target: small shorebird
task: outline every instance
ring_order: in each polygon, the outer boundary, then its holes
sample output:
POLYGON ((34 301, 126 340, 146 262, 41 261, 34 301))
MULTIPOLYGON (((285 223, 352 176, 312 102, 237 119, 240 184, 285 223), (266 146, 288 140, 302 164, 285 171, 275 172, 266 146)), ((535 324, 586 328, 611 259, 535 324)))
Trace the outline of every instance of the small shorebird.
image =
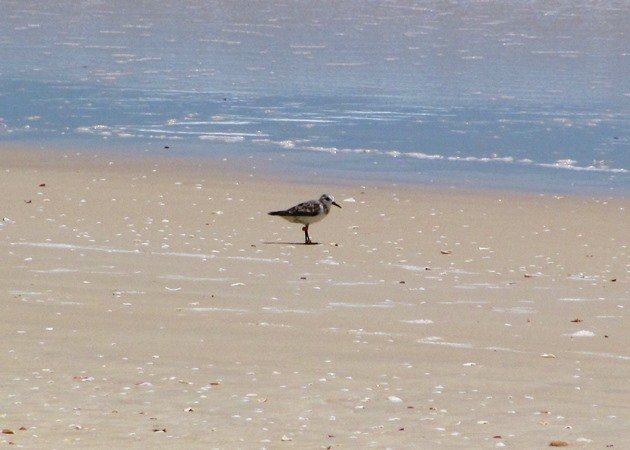
POLYGON ((308 233, 309 224, 320 221, 329 214, 331 205, 341 208, 335 201, 333 196, 324 193, 318 200, 312 200, 301 203, 286 210, 274 211, 267 213, 270 215, 279 216, 290 222, 305 224, 302 229, 305 233, 305 244, 313 244, 308 233))

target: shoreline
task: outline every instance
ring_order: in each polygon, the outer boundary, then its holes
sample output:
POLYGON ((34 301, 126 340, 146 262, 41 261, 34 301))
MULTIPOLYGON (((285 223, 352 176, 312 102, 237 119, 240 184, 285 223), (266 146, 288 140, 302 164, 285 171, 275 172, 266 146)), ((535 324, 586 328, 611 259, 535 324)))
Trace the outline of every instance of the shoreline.
MULTIPOLYGON (((246 171, 268 181, 304 185, 306 178, 312 179, 305 184, 323 184, 349 186, 356 185, 374 185, 384 187, 401 187, 427 189, 438 191, 454 190, 459 192, 502 193, 509 195, 534 195, 625 200, 630 193, 630 184, 602 184, 602 179, 574 179, 569 176, 572 170, 556 168, 541 168, 538 174, 522 172, 525 167, 511 168, 512 172, 495 171, 481 162, 476 170, 458 170, 454 161, 449 169, 428 169, 423 172, 417 172, 405 167, 369 170, 348 167, 337 169, 338 155, 299 152, 293 155, 293 151, 264 153, 252 152, 241 154, 230 145, 212 144, 219 150, 215 153, 201 152, 198 144, 183 151, 177 147, 178 142, 165 141, 158 146, 146 147, 138 141, 115 140, 95 142, 91 140, 51 140, 36 150, 33 141, 13 141, 0 143, 1 151, 9 154, 17 152, 35 153, 31 157, 36 160, 40 152, 61 153, 67 157, 80 155, 103 159, 124 157, 126 161, 141 164, 155 160, 169 160, 189 167, 218 165, 236 175, 246 171), (329 158, 328 164, 314 165, 316 157, 329 158), (307 164, 300 163, 301 158, 306 158, 307 164), (532 186, 535 179, 539 187, 532 186), (543 188, 544 183, 550 184, 543 188)), ((583 171, 582 176, 592 176, 629 177, 625 173, 605 175, 597 172, 583 171)), ((397 163, 396 158, 387 158, 381 161, 383 167, 397 163)), ((502 162, 493 162, 496 166, 501 168, 502 162)), ((472 164, 464 161, 460 164, 472 164)), ((374 168, 380 165, 376 161, 374 168)))
POLYGON ((0 225, 0 290, 6 376, 0 394, 6 400, 0 425, 14 434, 0 434, 0 441, 28 448, 75 446, 83 448, 164 446, 169 448, 246 447, 446 447, 450 448, 545 447, 557 439, 575 447, 630 446, 627 384, 630 380, 629 327, 630 272, 627 231, 630 226, 629 200, 353 183, 338 185, 286 182, 229 160, 222 165, 175 158, 120 158, 116 155, 4 151, 1 185, 6 201, 0 225), (311 237, 321 245, 305 246, 300 228, 265 213, 320 195, 325 188, 344 207, 311 228, 311 237))

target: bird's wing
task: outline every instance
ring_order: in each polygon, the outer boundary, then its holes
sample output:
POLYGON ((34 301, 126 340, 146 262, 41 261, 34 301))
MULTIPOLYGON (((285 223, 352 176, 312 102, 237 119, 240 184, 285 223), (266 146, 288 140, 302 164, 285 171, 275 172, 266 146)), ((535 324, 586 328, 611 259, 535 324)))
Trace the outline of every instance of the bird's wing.
POLYGON ((285 211, 285 215, 290 216, 316 216, 320 213, 321 207, 320 203, 315 200, 305 202, 301 203, 285 211))

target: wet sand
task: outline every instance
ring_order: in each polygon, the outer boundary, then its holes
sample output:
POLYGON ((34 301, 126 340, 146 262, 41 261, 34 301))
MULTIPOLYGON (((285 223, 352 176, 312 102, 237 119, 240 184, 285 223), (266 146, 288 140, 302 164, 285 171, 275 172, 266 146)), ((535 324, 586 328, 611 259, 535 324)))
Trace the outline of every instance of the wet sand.
POLYGON ((0 441, 28 448, 385 448, 544 448, 554 440, 584 448, 630 448, 630 351, 629 202, 624 199, 598 199, 378 185, 298 185, 267 178, 244 165, 163 157, 131 159, 109 155, 39 152, 0 148, 2 203, 0 230, 0 316, 2 323, 0 441), (265 214, 326 193, 333 194, 342 207, 309 230, 318 245, 306 246, 299 226, 265 214))

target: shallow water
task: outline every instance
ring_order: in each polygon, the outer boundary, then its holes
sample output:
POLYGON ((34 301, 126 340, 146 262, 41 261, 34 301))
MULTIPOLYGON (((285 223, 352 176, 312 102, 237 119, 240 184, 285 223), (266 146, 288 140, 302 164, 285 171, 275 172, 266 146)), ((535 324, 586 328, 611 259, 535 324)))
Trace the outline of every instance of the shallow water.
POLYGON ((1 141, 101 143, 132 148, 164 148, 191 156, 261 155, 273 161, 269 169, 334 178, 373 179, 419 183, 455 183, 473 187, 497 187, 539 191, 624 194, 630 192, 629 77, 628 53, 630 8, 626 2, 480 2, 342 1, 265 3, 173 0, 164 2, 75 1, 3 1, 0 22, 0 134, 1 141))

